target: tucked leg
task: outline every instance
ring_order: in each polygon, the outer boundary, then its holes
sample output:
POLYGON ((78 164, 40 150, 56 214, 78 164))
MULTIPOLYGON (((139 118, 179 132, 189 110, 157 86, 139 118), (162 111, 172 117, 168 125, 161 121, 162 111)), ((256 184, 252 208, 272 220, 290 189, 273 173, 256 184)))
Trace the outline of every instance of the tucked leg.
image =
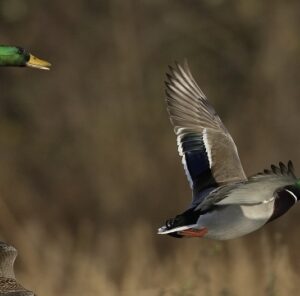
POLYGON ((198 238, 204 237, 207 233, 208 232, 207 228, 198 229, 192 228, 178 232, 178 234, 183 236, 186 237, 200 237, 198 238))

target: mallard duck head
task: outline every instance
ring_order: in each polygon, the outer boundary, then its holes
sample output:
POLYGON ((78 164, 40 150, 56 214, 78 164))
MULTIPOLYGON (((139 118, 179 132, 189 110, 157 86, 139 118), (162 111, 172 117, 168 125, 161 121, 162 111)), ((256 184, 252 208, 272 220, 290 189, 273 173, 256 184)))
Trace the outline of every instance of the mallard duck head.
POLYGON ((10 46, 0 45, 0 66, 9 66, 30 67, 45 70, 49 70, 51 65, 49 62, 40 59, 34 56, 23 48, 15 46, 10 46))

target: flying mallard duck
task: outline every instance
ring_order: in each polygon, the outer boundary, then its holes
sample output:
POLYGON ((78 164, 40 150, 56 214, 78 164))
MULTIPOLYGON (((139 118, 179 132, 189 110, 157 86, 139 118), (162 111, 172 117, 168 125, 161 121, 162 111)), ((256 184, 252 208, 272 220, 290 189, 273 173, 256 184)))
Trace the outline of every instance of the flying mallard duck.
POLYGON ((46 70, 50 69, 51 64, 34 56, 21 47, 14 46, 0 45, 0 66, 10 66, 29 67, 46 70))
POLYGON ((286 166, 280 161, 279 167, 272 165, 271 169, 247 178, 243 170, 234 141, 214 109, 210 104, 194 79, 186 62, 183 67, 177 63, 175 69, 170 66, 170 72, 167 76, 166 88, 167 106, 177 139, 178 149, 188 179, 193 192, 192 201, 188 209, 174 218, 167 220, 165 225, 158 229, 158 234, 168 234, 175 237, 203 237, 222 240, 240 237, 256 230, 287 212, 300 198, 300 180, 295 177, 293 166, 290 160, 286 166))
POLYGON ((8 245, 4 242, 0 242, 0 295, 23 296, 34 296, 34 293, 28 290, 23 287, 17 282, 15 277, 13 265, 15 260, 17 256, 17 250, 12 246, 8 245))

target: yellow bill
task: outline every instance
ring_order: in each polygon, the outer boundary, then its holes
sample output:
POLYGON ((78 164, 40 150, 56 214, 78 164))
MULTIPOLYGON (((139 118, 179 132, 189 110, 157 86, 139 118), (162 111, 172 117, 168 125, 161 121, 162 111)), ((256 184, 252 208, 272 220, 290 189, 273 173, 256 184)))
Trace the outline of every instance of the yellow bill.
POLYGON ((36 68, 44 70, 50 70, 50 68, 51 64, 48 62, 40 59, 36 57, 31 54, 30 53, 30 58, 28 62, 26 62, 26 66, 29 67, 36 68))

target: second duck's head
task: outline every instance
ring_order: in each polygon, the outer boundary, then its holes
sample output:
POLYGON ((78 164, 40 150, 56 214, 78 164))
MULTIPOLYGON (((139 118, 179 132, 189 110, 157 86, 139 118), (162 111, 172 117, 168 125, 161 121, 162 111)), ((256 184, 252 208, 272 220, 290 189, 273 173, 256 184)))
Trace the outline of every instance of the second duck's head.
POLYGON ((21 47, 13 46, 0 45, 0 66, 12 66, 27 67, 31 67, 45 70, 49 70, 51 65, 49 62, 37 58, 21 47))

